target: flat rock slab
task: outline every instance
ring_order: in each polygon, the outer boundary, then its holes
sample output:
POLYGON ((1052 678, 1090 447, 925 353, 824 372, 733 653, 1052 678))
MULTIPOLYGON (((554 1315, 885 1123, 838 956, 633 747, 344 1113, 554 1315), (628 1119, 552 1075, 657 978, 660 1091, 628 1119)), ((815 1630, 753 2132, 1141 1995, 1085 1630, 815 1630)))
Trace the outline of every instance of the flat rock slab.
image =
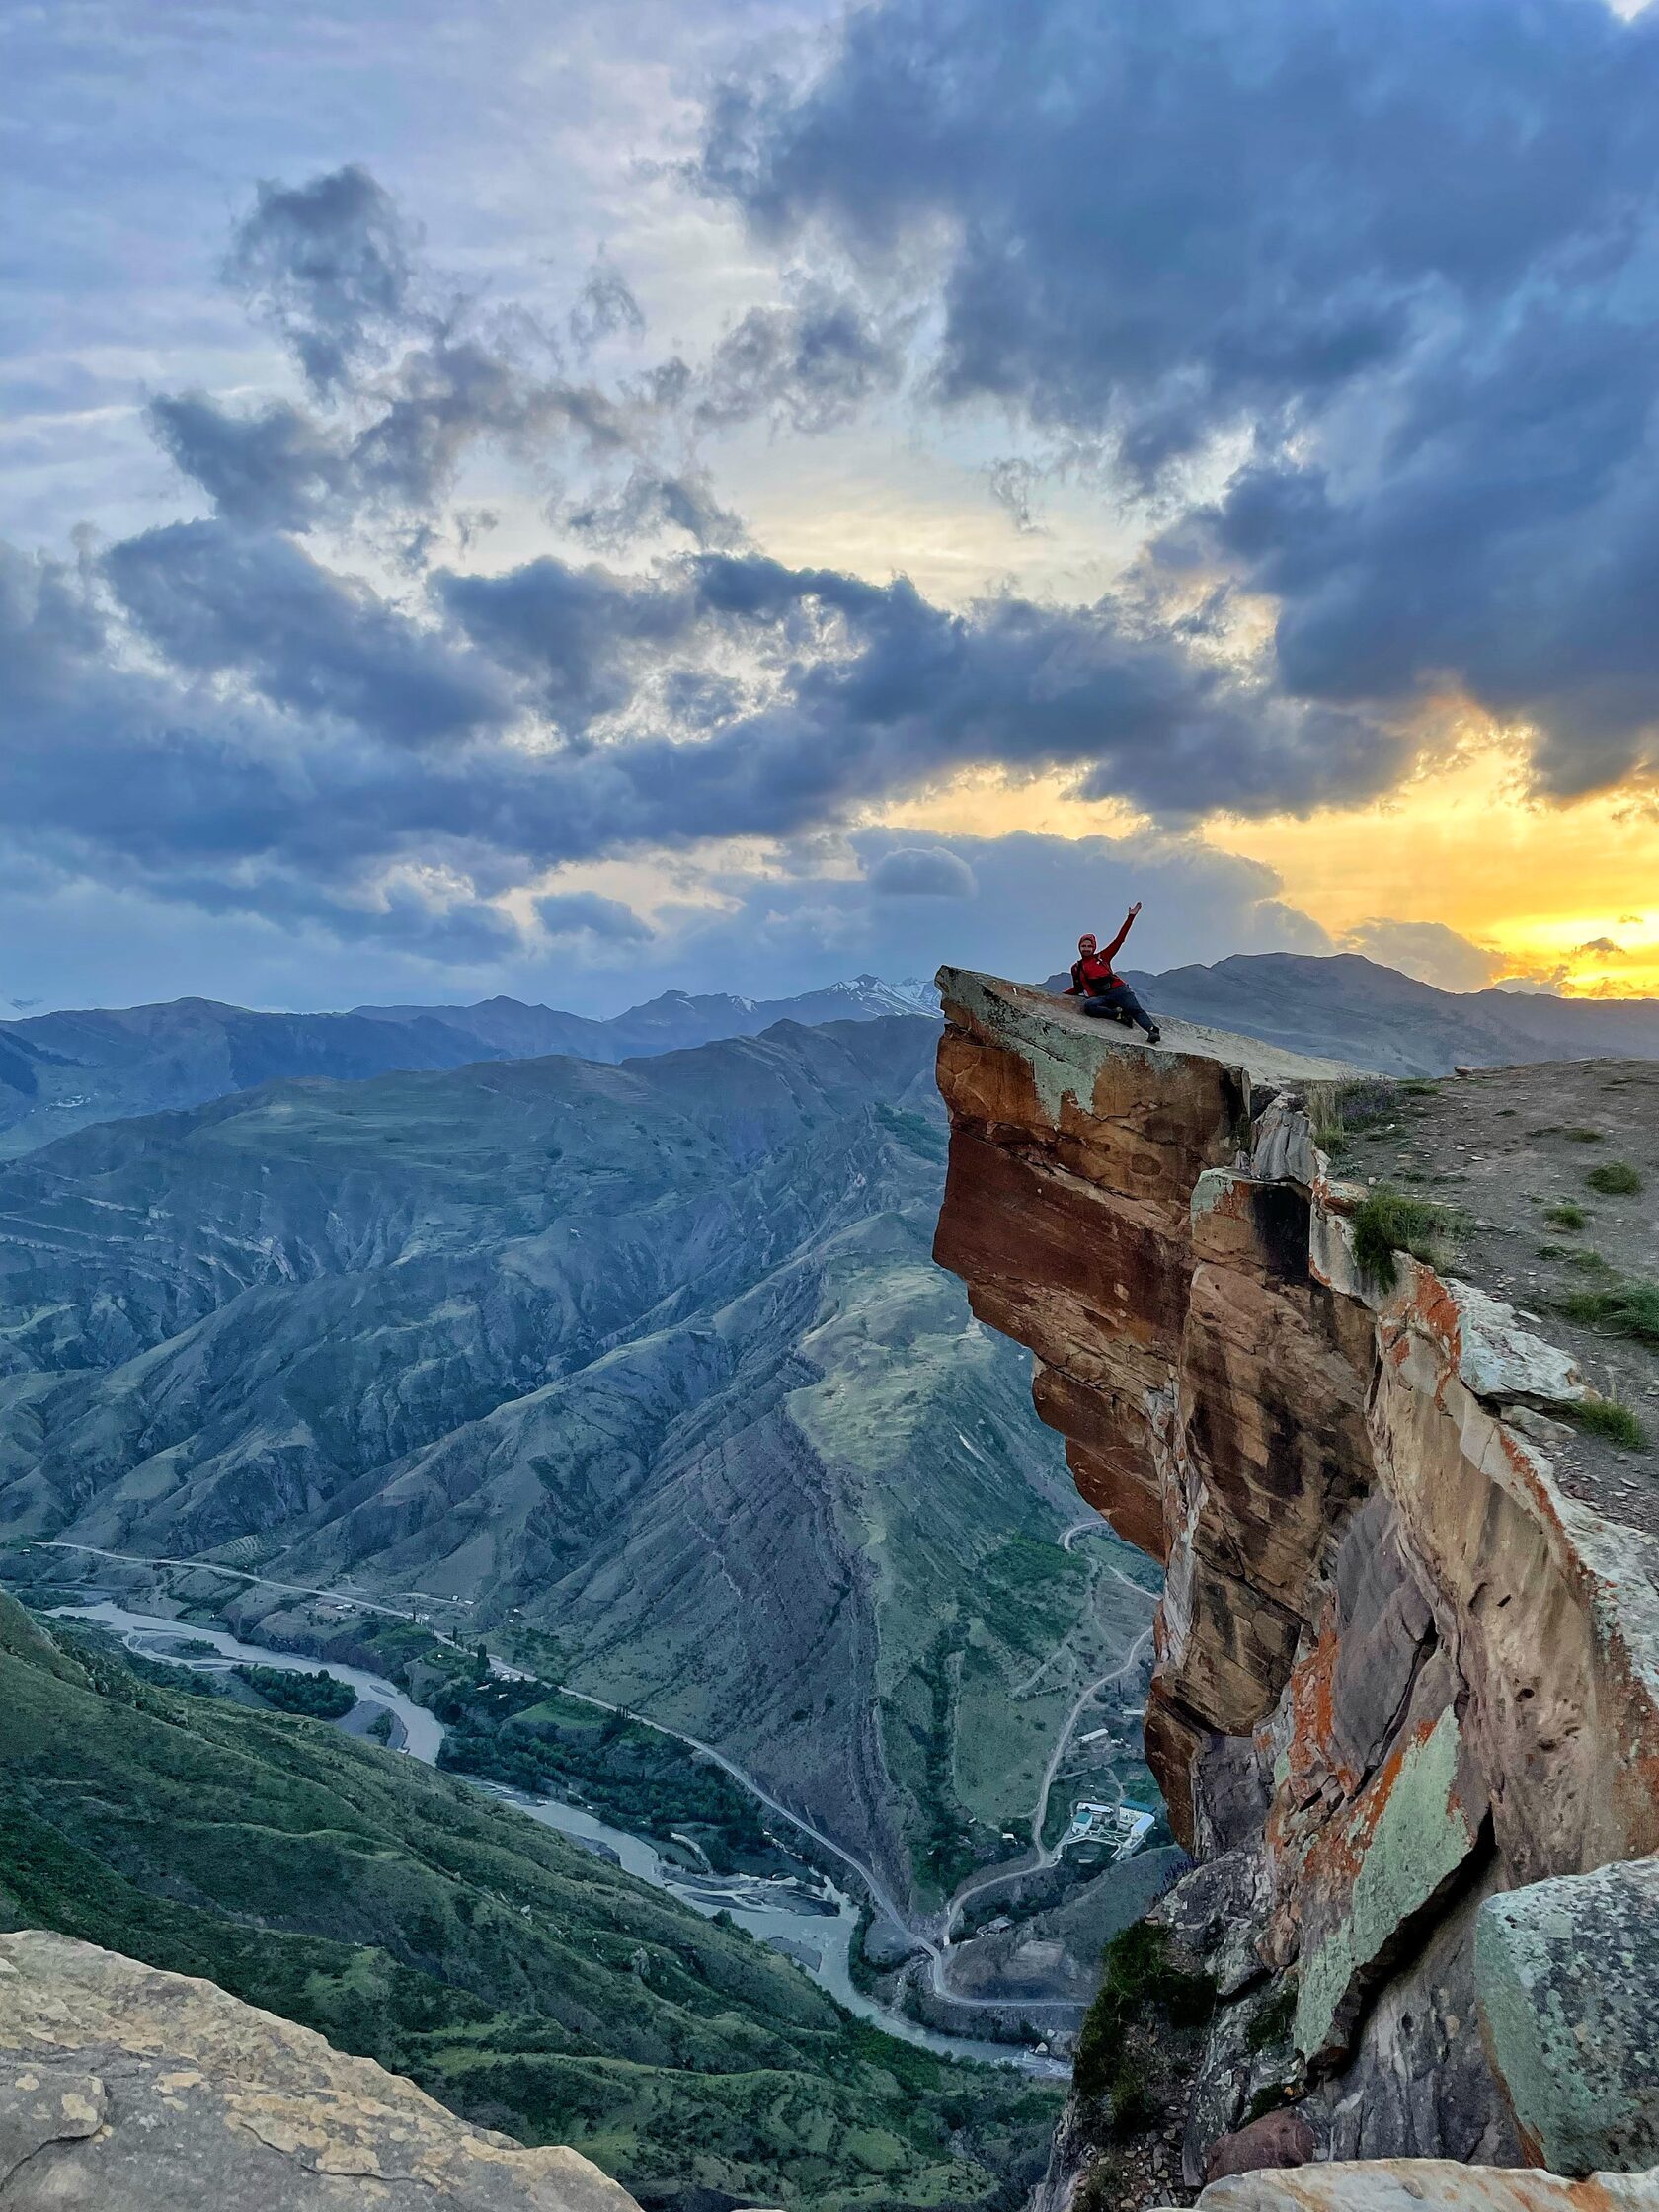
POLYGON ((983 973, 945 966, 935 978, 948 1020, 965 1013, 989 1036, 1042 1059, 1047 1079, 1086 1104, 1093 1091, 1095 1071, 1114 1055, 1130 1055, 1216 1063, 1244 1071, 1255 1081, 1289 1089, 1350 1081, 1366 1071, 1346 1062, 1299 1053, 1255 1038, 1174 1018, 1159 1020, 1160 1041, 1152 1047, 1140 1030, 1082 1014, 1076 1000, 983 973))
POLYGON ((1197 2201, 1200 2212, 1659 2212, 1659 2173, 1595 2175, 1576 2181, 1534 2171, 1471 2167, 1437 2159, 1326 2164, 1286 2172, 1253 2173, 1221 2180, 1204 2189, 1197 2201))
POLYGON ((566 2148, 529 2149, 461 2121, 410 2083, 370 2061, 342 2055, 320 2036, 242 2003, 206 1981, 166 1973, 89 1944, 39 1932, 0 1935, 0 2205, 8 2212, 635 2212, 635 2200, 582 2156, 566 2148))

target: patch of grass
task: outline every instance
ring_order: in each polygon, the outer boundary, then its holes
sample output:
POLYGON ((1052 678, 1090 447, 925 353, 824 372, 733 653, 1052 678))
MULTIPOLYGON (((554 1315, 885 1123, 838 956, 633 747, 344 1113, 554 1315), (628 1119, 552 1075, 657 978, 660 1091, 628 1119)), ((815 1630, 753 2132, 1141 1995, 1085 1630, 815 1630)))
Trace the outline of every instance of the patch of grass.
POLYGON ((1250 2021, 1245 2034, 1246 2049, 1254 2056, 1290 2041, 1298 1994, 1293 1983, 1287 1980, 1259 2009, 1250 2021))
POLYGON ((1437 1097, 1440 1092, 1440 1085, 1437 1081, 1420 1078, 1412 1078, 1401 1083, 1398 1088, 1403 1095, 1416 1098, 1437 1097))
POLYGON ((1584 1272, 1609 1272, 1609 1263, 1594 1249, 1577 1248, 1565 1251, 1567 1265, 1584 1272))
POLYGON ((1392 1118, 1396 1110, 1400 1086, 1383 1078, 1367 1077, 1340 1085, 1335 1095, 1336 1109, 1344 1126, 1351 1130, 1358 1130, 1392 1118))
POLYGON ((1537 1247, 1537 1256, 1541 1259, 1558 1259, 1568 1256, 1569 1247, 1551 1242, 1542 1244, 1537 1247))
POLYGON ((1644 1187, 1643 1179, 1638 1171, 1627 1162, 1616 1161, 1597 1167, 1588 1174, 1587 1181, 1591 1188, 1605 1195, 1626 1196, 1640 1194, 1644 1187))
POLYGON ((1567 1127, 1561 1133, 1570 1142, 1586 1144, 1598 1144, 1604 1142, 1604 1133, 1596 1129, 1588 1127, 1567 1127))
POLYGON ((1462 1218, 1420 1197, 1382 1185, 1372 1191, 1352 1216, 1356 1258, 1364 1274, 1387 1287, 1396 1279, 1396 1254, 1404 1251, 1427 1263, 1436 1265, 1444 1257, 1446 1246, 1460 1235, 1462 1218))
POLYGON ((1125 1930, 1105 1948, 1102 1983, 1080 2030, 1074 2059, 1073 2088, 1081 2097, 1111 2099, 1115 2121, 1121 2096, 1127 2108, 1145 2092, 1139 2065, 1126 2048, 1130 2027, 1153 2013, 1174 2028, 1198 2027, 1208 2020, 1215 2005, 1215 1985, 1208 1976, 1185 1973, 1170 1962, 1168 1936, 1144 1920, 1125 1930))
POLYGON ((1561 1310, 1570 1318, 1616 1336, 1627 1337, 1659 1349, 1659 1284, 1646 1281, 1620 1283, 1571 1294, 1561 1302, 1561 1310))
POLYGON ((1575 1231, 1583 1229, 1587 1224, 1589 1218, 1582 1208, 1572 1202, 1564 1202, 1546 1209, 1545 1219, 1553 1224, 1564 1229, 1575 1231))
POLYGON ((1164 2116, 1163 2109, 1152 2089, 1144 2067, 1133 2058, 1126 2058, 1119 2065, 1111 2084, 1110 2094, 1113 2131, 1121 2137, 1141 2133, 1160 2123, 1164 2116))
POLYGON ((1626 1450, 1645 1451, 1649 1448, 1649 1438, 1640 1420, 1630 1408, 1616 1400, 1596 1399, 1569 1408, 1570 1416, 1576 1425, 1587 1433, 1603 1437, 1626 1450))

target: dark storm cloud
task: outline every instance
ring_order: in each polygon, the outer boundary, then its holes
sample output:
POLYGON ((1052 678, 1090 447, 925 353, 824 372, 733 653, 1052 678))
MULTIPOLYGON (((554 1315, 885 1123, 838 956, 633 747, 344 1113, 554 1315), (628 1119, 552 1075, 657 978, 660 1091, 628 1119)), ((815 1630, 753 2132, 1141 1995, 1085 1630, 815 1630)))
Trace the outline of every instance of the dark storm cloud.
POLYGON ((904 357, 897 340, 884 334, 857 301, 820 285, 786 308, 753 308, 724 337, 712 355, 695 407, 696 420, 705 427, 725 425, 774 413, 802 432, 823 432, 850 419, 875 394, 896 387, 903 373, 904 357))
MULTIPOLYGON (((571 464, 633 466, 653 420, 680 403, 682 384, 657 392, 648 373, 637 391, 611 390, 565 373, 560 338, 526 315, 493 309, 450 289, 437 312, 441 281, 420 262, 417 235, 375 178, 352 165, 289 188, 266 183, 238 232, 226 269, 258 314, 276 328, 305 371, 314 404, 308 409, 280 399, 249 410, 227 407, 203 392, 160 396, 148 411, 158 441, 228 521, 299 531, 373 518, 409 527, 414 542, 438 514, 469 454, 486 445, 528 472, 571 464)), ((643 328, 641 312, 620 273, 601 262, 591 273, 564 322, 571 344, 584 356, 608 337, 643 328)), ((663 472, 657 502, 635 497, 642 527, 701 525, 705 542, 723 542, 721 512, 711 498, 697 501, 695 480, 663 472)), ((629 516, 620 504, 612 535, 619 536, 629 516)))
POLYGON ((366 170, 354 163, 293 188, 267 181, 259 186, 255 206, 235 234, 227 267, 257 312, 281 333, 314 388, 325 393, 345 385, 356 371, 378 358, 423 319, 415 286, 415 239, 391 198, 366 170))
POLYGON ((566 733, 580 733, 600 716, 620 712, 632 698, 647 666, 680 648, 698 618, 692 595, 675 578, 625 578, 601 567, 576 568, 549 556, 496 576, 439 575, 434 589, 443 610, 478 648, 521 681, 535 710, 566 733))
POLYGON ((1276 459, 1239 472, 1213 519, 1213 539, 1281 603, 1276 653, 1282 687, 1305 699, 1402 698, 1449 675, 1502 719, 1534 724, 1541 735, 1535 761, 1543 788, 1564 797, 1659 769, 1659 457, 1653 442, 1653 394, 1659 390, 1659 321, 1634 322, 1615 302, 1531 305, 1475 354, 1461 348, 1418 372, 1399 403, 1382 469, 1361 478, 1331 466, 1276 459))
POLYGON ((555 938, 588 935, 611 944, 635 943, 649 939, 651 932, 647 924, 624 903, 589 892, 544 895, 533 903, 537 918, 548 935, 555 938))
POLYGON ((1053 609, 1006 597, 960 614, 932 606, 904 578, 883 587, 830 570, 796 570, 755 555, 695 557, 639 580, 544 559, 501 578, 444 577, 437 587, 445 607, 477 645, 530 680, 540 708, 570 730, 621 709, 662 656, 742 653, 759 674, 755 699, 688 744, 644 734, 600 748, 592 766, 617 806, 615 837, 786 831, 967 765, 1068 766, 1171 819, 1222 806, 1252 814, 1371 795, 1392 783, 1404 762, 1399 748, 1363 719, 1283 705, 1242 690, 1221 666, 1197 663, 1176 643, 1136 633, 1109 600, 1093 608, 1053 609), (658 800, 672 795, 660 823, 647 824, 658 800))
POLYGON ((891 0, 849 14, 838 54, 804 88, 733 83, 711 107, 701 176, 772 238, 808 246, 817 235, 931 298, 943 330, 931 370, 940 397, 1010 405, 1071 452, 1092 440, 1133 480, 1152 479, 1226 433, 1254 449, 1206 528, 1187 523, 1169 553, 1224 558, 1236 586, 1279 600, 1278 678, 1283 693, 1340 708, 1462 689, 1500 717, 1537 726, 1539 780, 1559 795, 1659 772, 1659 446, 1653 415, 1659 307, 1659 18, 1620 19, 1596 0, 1272 0, 1243 11, 1224 0, 1036 0, 1015 11, 988 0, 891 0))
POLYGON ((200 393, 159 398, 149 408, 155 434, 182 471, 204 489, 224 518, 259 526, 295 529, 376 515, 420 521, 435 515, 470 451, 485 443, 531 467, 552 457, 628 458, 633 434, 624 405, 595 387, 545 375, 487 338, 450 333, 409 348, 392 369, 359 395, 370 416, 359 428, 321 418, 281 401, 252 412, 229 409, 200 393))
POLYGON ((900 375, 900 352, 856 306, 816 285, 789 306, 750 311, 697 370, 675 356, 607 386, 564 372, 564 340, 584 362, 609 339, 642 336, 645 318, 622 273, 601 259, 590 272, 558 334, 531 317, 453 294, 434 308, 443 286, 421 263, 416 233, 369 173, 351 165, 290 188, 263 184, 226 266, 258 313, 277 329, 308 375, 314 407, 279 400, 250 409, 226 407, 202 391, 158 397, 148 411, 158 441, 228 521, 297 531, 373 519, 406 527, 417 555, 470 454, 486 446, 533 475, 576 470, 597 480, 556 498, 550 512, 567 528, 606 551, 676 532, 703 548, 732 548, 746 533, 690 451, 696 433, 769 413, 800 428, 827 429, 900 375))
POLYGON ((948 224, 943 374, 948 389, 1016 397, 1066 425, 1105 428, 1119 404, 1169 424, 1299 402, 1402 347, 1427 286, 1457 298, 1495 303, 1548 256, 1630 221, 1623 195, 1651 184, 1652 35, 1625 28, 1592 0, 1272 0, 1242 13, 1226 0, 1039 0, 1013 11, 987 0, 893 0, 850 14, 834 64, 797 99, 774 87, 729 86, 712 113, 703 173, 771 230, 791 231, 820 216, 866 254, 898 250, 920 222, 948 224))
POLYGON ((111 880, 218 881, 241 902, 264 871, 356 911, 367 904, 362 886, 404 866, 440 867, 488 898, 547 866, 635 848, 748 834, 794 835, 962 766, 1082 767, 1172 817, 1191 811, 1195 793, 1245 810, 1372 792, 1398 772, 1362 724, 1345 731, 1243 696, 1161 642, 1127 635, 1110 606, 1065 612, 1002 599, 964 615, 934 608, 904 581, 885 586, 745 556, 697 556, 635 578, 542 560, 496 577, 442 576, 406 607, 317 562, 287 538, 204 522, 167 526, 116 544, 88 576, 46 564, 8 561, 0 609, 12 685, 0 756, 0 819, 111 880))
POLYGON ((604 550, 616 550, 671 529, 681 533, 702 549, 727 549, 742 543, 746 533, 740 516, 718 504, 707 472, 696 469, 669 474, 643 463, 634 467, 617 491, 567 504, 559 510, 559 520, 578 536, 604 550))
POLYGON ((475 442, 490 441, 520 460, 573 447, 593 455, 625 451, 629 436, 617 403, 595 388, 535 375, 506 352, 478 338, 447 338, 405 356, 389 406, 353 448, 353 467, 362 498, 384 500, 416 512, 429 510, 450 486, 463 454, 475 442))
POLYGON ((104 572, 133 624, 179 674, 239 674, 273 707, 324 718, 392 745, 422 746, 500 724, 508 717, 506 691, 493 668, 453 643, 420 628, 370 591, 319 564, 291 540, 277 535, 249 536, 213 521, 168 525, 116 545, 105 558, 104 572))
MULTIPOLYGON (((969 767, 1070 772, 1083 792, 1122 794, 1171 824, 1222 806, 1245 815, 1369 798, 1396 782, 1409 751, 1384 722, 1342 701, 1274 695, 1216 653, 1213 625, 1161 626, 1143 597, 1059 608, 1006 594, 961 610, 933 605, 903 576, 879 585, 829 567, 792 567, 745 548, 697 468, 667 469, 640 439, 641 412, 691 418, 712 392, 732 415, 775 410, 820 429, 893 379, 897 359, 872 321, 816 290, 734 329, 709 374, 672 363, 611 391, 563 378, 553 349, 512 316, 427 318, 409 233, 366 174, 347 170, 289 192, 267 187, 237 245, 237 265, 307 363, 318 397, 230 407, 201 392, 156 399, 155 434, 215 503, 213 515, 131 534, 75 564, 0 559, 0 824, 46 867, 216 914, 254 916, 349 942, 397 941, 417 958, 488 960, 515 927, 492 901, 566 863, 706 839, 806 837, 969 767), (432 565, 446 491, 477 440, 531 466, 547 451, 626 472, 578 511, 594 540, 673 526, 701 548, 640 571, 545 558, 487 575, 432 565), (404 532, 401 568, 375 535, 388 517, 404 532)), ((970 863, 908 838, 858 895, 882 905, 975 896, 970 863)), ((591 946, 631 942, 629 911, 585 893, 558 894, 541 924, 591 946)), ((603 285, 582 307, 596 341, 627 307, 603 285)), ((1262 514, 1282 496, 1262 474, 1262 514)))

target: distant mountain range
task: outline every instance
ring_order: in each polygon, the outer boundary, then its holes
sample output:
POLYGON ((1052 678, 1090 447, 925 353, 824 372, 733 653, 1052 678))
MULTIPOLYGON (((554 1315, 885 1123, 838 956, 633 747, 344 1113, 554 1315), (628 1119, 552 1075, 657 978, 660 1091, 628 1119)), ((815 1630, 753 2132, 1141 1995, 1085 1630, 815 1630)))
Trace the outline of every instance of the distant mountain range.
POLYGON ((809 1024, 917 1013, 934 1005, 930 984, 891 985, 865 975, 791 998, 757 1001, 726 993, 696 995, 672 990, 604 1021, 500 997, 471 1006, 363 1006, 345 1013, 269 1013, 194 998, 124 1009, 66 1011, 0 1022, 0 1158, 15 1156, 91 1123, 186 1108, 276 1078, 315 1075, 351 1081, 397 1069, 442 1069, 487 1061, 564 1054, 605 1064, 688 1048, 719 1038, 756 1035, 783 1019, 809 1024))
MULTIPOLYGON (((292 1585, 328 1588, 348 1572, 373 1593, 429 1592, 474 1600, 478 1621, 554 1635, 578 1686, 715 1741, 901 1887, 933 1899, 1035 1803, 1045 1755, 1074 1690, 1058 1667, 1015 1708, 1009 1688, 1038 1673, 1088 1609, 1093 1563, 1057 1541, 1079 1509, 1054 1438, 1035 1421, 1025 1355, 971 1319, 961 1287, 930 1262, 945 1144, 932 1070, 936 1024, 912 1016, 772 1030, 615 1066, 555 1056, 340 1082, 281 1081, 181 1113, 109 1122, 0 1166, 0 1540, 46 1536, 153 1558, 213 1559, 292 1585)), ((255 1634, 293 1634, 276 1589, 222 1582, 210 1601, 255 1634)), ((75 1572, 66 1553, 30 1551, 7 1560, 8 1574, 58 1580, 75 1572)))
MULTIPOLYGON (((92 1009, 0 1021, 0 1158, 13 1157, 92 1123, 190 1107, 277 1078, 316 1075, 352 1080, 399 1069, 445 1069, 482 1062, 568 1054, 604 1065, 690 1048, 721 1038, 757 1036, 781 1020, 810 1025, 933 1012, 932 984, 912 979, 894 985, 867 974, 796 997, 757 1001, 727 993, 667 992, 603 1021, 500 996, 471 1006, 364 1005, 344 1013, 264 1013, 195 998, 119 1010, 92 1009)), ((1239 955, 1156 974, 1129 972, 1151 1005, 1188 1018, 1392 1073, 1442 1073, 1458 1064, 1496 1065, 1581 1057, 1659 1057, 1659 1001, 1569 998, 1492 989, 1471 993, 1446 992, 1358 956, 1239 955)))
POLYGON ((501 996, 469 1006, 359 1006, 352 1016, 417 1029, 432 1020, 480 1046, 471 1058, 526 1058, 561 1052, 604 1064, 684 1049, 720 1038, 758 1035, 778 1021, 791 1020, 807 1025, 931 1012, 938 1002, 932 983, 913 979, 895 986, 866 973, 814 991, 783 998, 755 1000, 730 993, 697 994, 670 991, 607 1019, 592 1019, 501 996))

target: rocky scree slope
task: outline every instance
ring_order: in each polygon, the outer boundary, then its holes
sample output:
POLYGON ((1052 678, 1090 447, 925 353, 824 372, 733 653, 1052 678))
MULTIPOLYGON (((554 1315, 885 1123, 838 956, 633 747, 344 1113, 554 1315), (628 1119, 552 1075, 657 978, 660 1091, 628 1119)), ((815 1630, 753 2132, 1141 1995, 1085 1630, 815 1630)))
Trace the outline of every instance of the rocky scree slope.
MULTIPOLYGON (((1029 1411, 1023 1355, 977 1324, 928 1252, 942 1175, 945 1126, 930 1074, 935 1024, 901 1018, 772 1032, 614 1067, 560 1058, 334 1083, 278 1083, 180 1115, 106 1124, 0 1168, 0 1533, 204 1564, 176 1594, 258 1638, 315 1642, 305 1604, 211 1567, 326 1590, 348 1574, 368 1594, 436 1593, 467 1631, 551 1633, 564 1680, 715 1743, 904 1891, 934 1898, 1031 1805, 1066 1698, 1062 1675, 1008 1718, 1007 1691, 1048 1657, 1086 1603, 1091 1563, 1057 1542, 1076 1505, 1053 1445, 1029 1411)), ((4 1571, 24 1584, 120 1576, 108 1562, 40 1547, 12 1551, 4 1571)))
MULTIPOLYGON (((952 1116, 951 1161, 936 1255, 967 1280, 976 1312, 1035 1350, 1037 1408, 1062 1432, 1080 1492, 1167 1568, 1146 1740, 1177 1832, 1203 1862, 1164 1909, 1171 1928, 1208 1951, 1220 2000, 1185 2124, 1185 2179, 1196 2185, 1217 2143, 1257 2113, 1294 2104, 1322 2160, 1445 2159, 1633 2174, 1659 2161, 1659 1547, 1623 1511, 1619 1477, 1570 1497, 1552 1471, 1554 1442, 1595 1400, 1569 1350, 1481 1284, 1401 1251, 1363 1267, 1355 1251, 1370 1186, 1339 1179, 1314 1135, 1341 1107, 1340 1071, 1235 1038, 1202 1045, 1172 1022, 1158 1051, 1128 1042, 1039 992, 947 968, 938 1077, 952 1116)), ((1392 2203, 1386 2194, 1294 2193, 1224 2184, 1216 2204, 1392 2203)), ((1584 2201, 1659 2202, 1659 2185, 1633 2184, 1584 2201)), ((1500 2178, 1470 2203, 1534 2202, 1500 2178)))
POLYGON ((552 2194, 586 2159, 499 2155, 387 2068, 470 2122, 535 2145, 575 2145, 656 2212, 707 2212, 708 2198, 833 2212, 864 2206, 1002 2205, 1041 2151, 1053 2094, 1006 2075, 951 2065, 852 2021, 788 1960, 589 1854, 488 1794, 319 1722, 206 1696, 189 1669, 133 1661, 81 1626, 48 1632, 0 1594, 0 2204, 205 2207, 403 2201, 306 2191, 308 2172, 417 2179, 451 2192, 407 2201, 597 2212, 621 2191, 552 2194))

